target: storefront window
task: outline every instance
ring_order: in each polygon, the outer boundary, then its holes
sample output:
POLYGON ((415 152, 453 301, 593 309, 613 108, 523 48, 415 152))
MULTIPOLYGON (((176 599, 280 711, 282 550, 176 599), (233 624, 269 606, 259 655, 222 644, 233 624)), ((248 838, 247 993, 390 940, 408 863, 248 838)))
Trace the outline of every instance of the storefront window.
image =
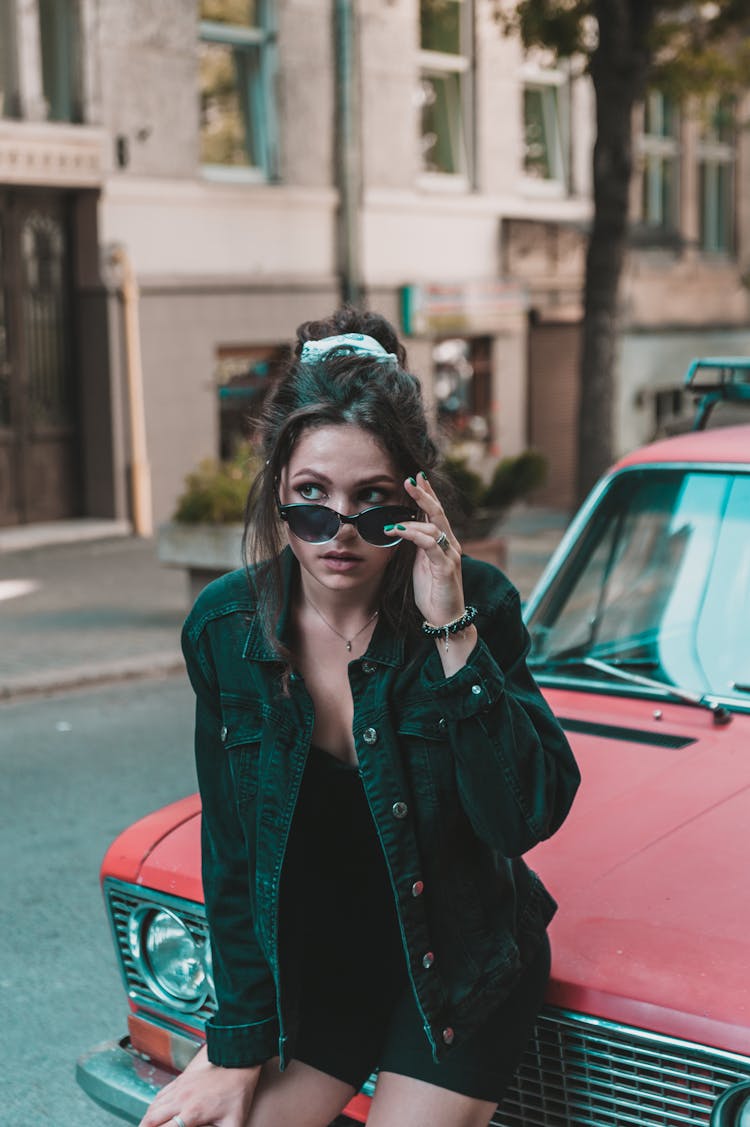
POLYGON ((222 460, 232 459, 239 444, 253 437, 254 428, 266 393, 280 372, 282 364, 289 358, 288 345, 262 347, 261 346, 220 346, 217 353, 216 378, 218 387, 220 448, 219 455, 222 460))
POLYGON ((434 374, 434 390, 436 399, 439 425, 450 440, 457 442, 468 441, 486 444, 491 440, 490 414, 491 406, 491 388, 490 338, 449 338, 436 343, 433 350, 434 374))

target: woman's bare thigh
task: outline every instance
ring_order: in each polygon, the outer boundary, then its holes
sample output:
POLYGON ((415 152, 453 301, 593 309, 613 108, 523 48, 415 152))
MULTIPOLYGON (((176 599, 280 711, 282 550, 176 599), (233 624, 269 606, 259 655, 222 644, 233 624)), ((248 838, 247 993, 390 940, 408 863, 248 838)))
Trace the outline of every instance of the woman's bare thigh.
POLYGON ((423 1081, 389 1072, 380 1072, 375 1094, 366 1127, 474 1127, 487 1127, 496 1109, 497 1104, 476 1099, 444 1089, 423 1081))
POLYGON ((246 1127, 326 1127, 341 1111, 355 1093, 353 1086, 332 1077, 304 1063, 294 1060, 280 1073, 277 1057, 263 1066, 246 1127))

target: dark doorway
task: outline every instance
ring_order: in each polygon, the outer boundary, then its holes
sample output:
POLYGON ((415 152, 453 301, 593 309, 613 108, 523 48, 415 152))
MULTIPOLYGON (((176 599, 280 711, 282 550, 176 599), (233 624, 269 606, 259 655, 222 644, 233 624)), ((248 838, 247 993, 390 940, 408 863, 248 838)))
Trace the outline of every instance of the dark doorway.
POLYGON ((78 408, 71 324, 70 205, 65 193, 0 190, 0 526, 69 518, 80 514, 80 491, 77 422, 78 408))
POLYGON ((579 362, 581 338, 581 323, 538 322, 532 318, 529 329, 529 372, 528 425, 529 445, 545 454, 548 465, 547 477, 544 485, 534 492, 535 503, 568 509, 574 508, 577 459, 577 416, 579 396, 579 362))

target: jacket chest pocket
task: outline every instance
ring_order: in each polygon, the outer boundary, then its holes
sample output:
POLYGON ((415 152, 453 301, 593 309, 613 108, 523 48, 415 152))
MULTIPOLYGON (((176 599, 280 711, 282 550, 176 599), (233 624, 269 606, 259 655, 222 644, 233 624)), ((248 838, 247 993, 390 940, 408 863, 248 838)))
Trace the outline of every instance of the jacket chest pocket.
POLYGON ((415 710, 401 714, 398 725, 398 739, 404 763, 412 788, 424 816, 450 818, 451 812, 457 803, 457 789, 454 758, 448 737, 447 723, 443 717, 433 709, 415 710))
POLYGON ((261 705, 257 702, 249 701, 245 704, 222 702, 223 729, 222 730, 225 750, 228 758, 237 806, 240 814, 246 810, 257 794, 259 783, 263 726, 261 705))

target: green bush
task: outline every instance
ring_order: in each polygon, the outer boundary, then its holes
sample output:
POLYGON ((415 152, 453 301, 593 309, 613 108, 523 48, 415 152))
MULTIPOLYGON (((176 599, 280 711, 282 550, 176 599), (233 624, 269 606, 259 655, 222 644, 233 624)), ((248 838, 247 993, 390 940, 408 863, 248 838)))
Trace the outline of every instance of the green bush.
POLYGON ((222 524, 243 521, 248 491, 261 466, 260 458, 250 444, 245 443, 238 446, 232 459, 224 462, 214 459, 206 459, 193 471, 186 476, 184 493, 178 498, 173 520, 182 523, 201 523, 222 524))
POLYGON ((464 515, 471 516, 482 503, 484 487, 481 477, 476 473, 468 468, 465 458, 448 456, 445 460, 442 468, 456 495, 455 501, 464 507, 464 515))
POLYGON ((547 473, 547 463, 544 455, 534 450, 528 450, 515 457, 504 458, 496 466, 489 484, 484 493, 482 503, 486 508, 505 509, 515 502, 543 484, 547 473))

